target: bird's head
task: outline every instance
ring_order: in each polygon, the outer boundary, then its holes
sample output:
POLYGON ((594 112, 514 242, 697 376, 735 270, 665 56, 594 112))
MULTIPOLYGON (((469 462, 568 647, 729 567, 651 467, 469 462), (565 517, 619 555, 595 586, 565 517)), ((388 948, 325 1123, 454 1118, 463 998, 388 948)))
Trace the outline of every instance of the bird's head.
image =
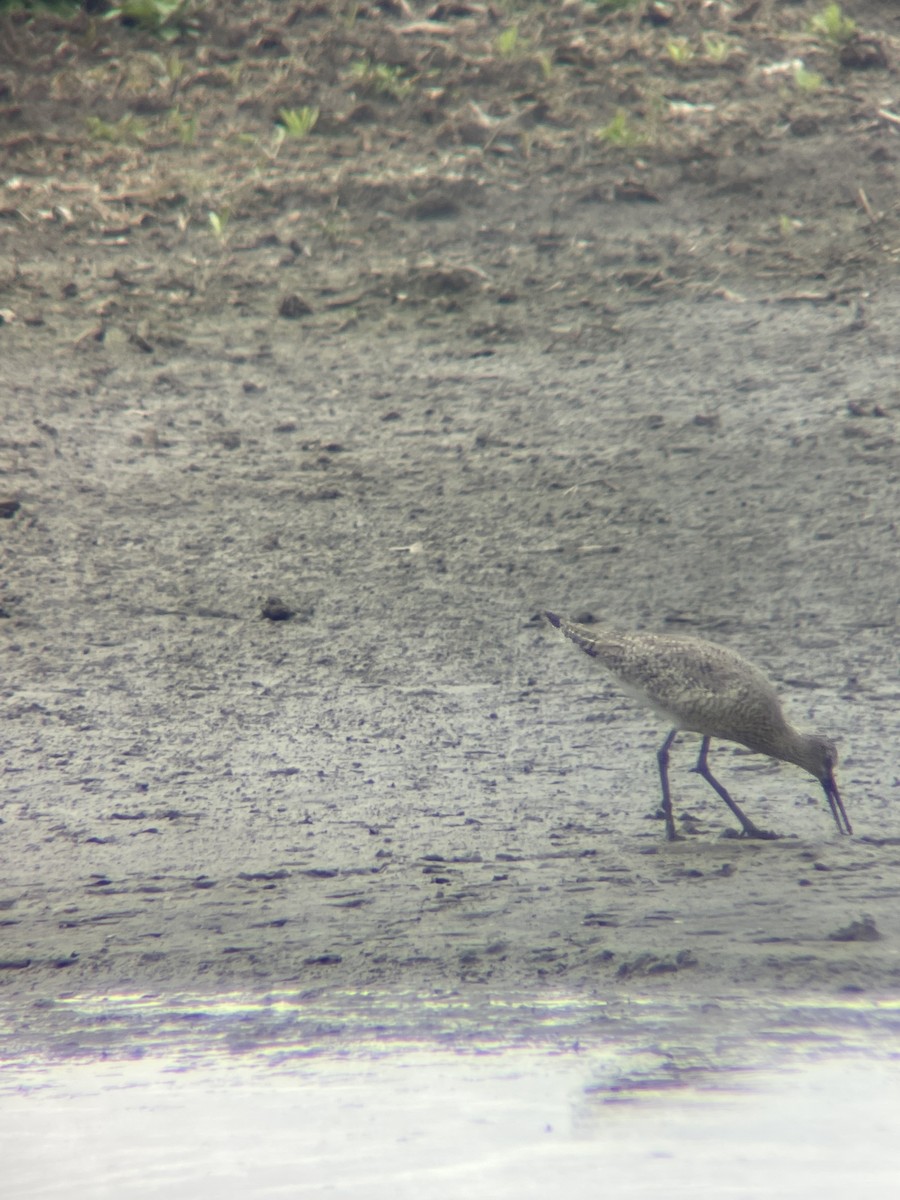
POLYGON ((804 750, 803 761, 798 763, 824 785, 834 781, 834 770, 838 761, 838 754, 837 749, 833 741, 826 737, 818 735, 807 735, 804 739, 804 750))

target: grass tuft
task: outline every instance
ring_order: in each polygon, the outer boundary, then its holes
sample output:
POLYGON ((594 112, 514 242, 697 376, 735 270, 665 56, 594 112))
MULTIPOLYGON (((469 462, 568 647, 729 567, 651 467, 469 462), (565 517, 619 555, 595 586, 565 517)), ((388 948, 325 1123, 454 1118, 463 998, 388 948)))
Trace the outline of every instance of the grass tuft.
POLYGON ((820 12, 811 17, 808 26, 809 31, 836 46, 842 46, 851 40, 857 32, 857 26, 855 21, 845 16, 839 3, 830 3, 820 12))

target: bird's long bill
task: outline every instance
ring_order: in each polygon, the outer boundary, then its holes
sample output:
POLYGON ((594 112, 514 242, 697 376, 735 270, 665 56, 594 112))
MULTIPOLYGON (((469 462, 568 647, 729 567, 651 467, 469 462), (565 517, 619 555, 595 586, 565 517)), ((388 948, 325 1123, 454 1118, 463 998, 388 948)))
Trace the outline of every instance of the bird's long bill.
POLYGON ((852 827, 848 818, 836 783, 832 774, 823 783, 823 788, 832 813, 840 833, 852 834, 852 827))

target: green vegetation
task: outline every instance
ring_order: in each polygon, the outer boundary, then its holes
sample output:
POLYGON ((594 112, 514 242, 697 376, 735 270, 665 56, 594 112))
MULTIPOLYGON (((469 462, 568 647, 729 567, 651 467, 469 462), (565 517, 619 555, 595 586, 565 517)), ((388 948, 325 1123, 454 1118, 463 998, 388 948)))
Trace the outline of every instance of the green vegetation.
POLYGON ((798 230, 802 228, 802 222, 785 214, 780 214, 778 220, 779 235, 784 239, 788 239, 794 236, 798 230))
POLYGON ((163 74, 170 83, 177 84, 184 76, 187 68, 183 59, 176 53, 171 53, 164 60, 159 56, 155 56, 155 60, 158 64, 163 74))
POLYGON ((114 144, 140 143, 146 133, 146 124, 132 114, 127 114, 115 122, 107 122, 97 116, 87 116, 85 121, 89 135, 97 141, 107 141, 114 144))
POLYGON ((677 37, 669 40, 666 44, 666 51, 673 62, 677 65, 684 65, 691 61, 695 56, 695 52, 688 39, 681 37, 677 37))
POLYGON ((105 20, 122 20, 166 39, 173 39, 183 33, 194 31, 195 23, 189 18, 188 9, 192 0, 122 0, 117 6, 109 10, 104 16, 105 20))
POLYGON ((287 109, 282 107, 279 111, 278 122, 283 128, 288 136, 296 138, 304 138, 310 134, 318 121, 319 109, 311 106, 304 106, 298 109, 287 109))
POLYGON ((809 93, 815 92, 820 89, 823 83, 823 79, 822 75, 814 71, 810 71, 801 65, 796 67, 794 71, 794 82, 798 90, 809 93))
POLYGON ((626 11, 636 7, 644 1, 642 0, 590 0, 593 7, 600 13, 610 13, 626 11))
POLYGON ((643 140, 641 135, 632 124, 627 113, 620 109, 606 126, 596 131, 597 138, 617 147, 630 147, 640 144, 643 140))
POLYGON ((704 33, 702 37, 702 44, 703 54, 706 59, 717 64, 725 63, 731 52, 731 44, 727 39, 714 34, 704 33))
POLYGON ((857 25, 852 19, 844 15, 839 3, 830 3, 822 11, 811 18, 808 27, 810 32, 819 36, 836 46, 842 46, 851 40, 857 32, 857 25))
MULTIPOLYGON (((197 34, 197 22, 190 14, 196 0, 121 0, 100 15, 96 11, 92 14, 105 21, 118 21, 155 34, 165 40, 173 40, 182 34, 197 34)), ((64 18, 74 18, 86 7, 78 0, 0 0, 0 13, 26 12, 36 15, 52 12, 64 18)))
POLYGON ((495 44, 496 50, 499 56, 505 58, 515 57, 522 49, 520 43, 518 26, 514 24, 509 26, 498 35, 495 44))
POLYGON ((405 77, 401 68, 381 63, 373 63, 369 60, 363 60, 352 63, 351 75, 359 89, 366 93, 400 99, 407 95, 413 85, 413 80, 405 77))
POLYGON ((185 114, 176 106, 168 113, 168 123, 184 146, 191 146, 195 143, 198 124, 196 116, 185 114))
POLYGON ((64 17, 72 17, 78 12, 81 6, 76 0, 0 0, 0 14, 14 12, 28 12, 36 14, 42 12, 53 12, 64 17))
POLYGON ((226 207, 221 213, 213 211, 208 212, 208 222, 213 234, 219 242, 224 244, 226 240, 226 234, 227 228, 230 218, 230 212, 226 207))

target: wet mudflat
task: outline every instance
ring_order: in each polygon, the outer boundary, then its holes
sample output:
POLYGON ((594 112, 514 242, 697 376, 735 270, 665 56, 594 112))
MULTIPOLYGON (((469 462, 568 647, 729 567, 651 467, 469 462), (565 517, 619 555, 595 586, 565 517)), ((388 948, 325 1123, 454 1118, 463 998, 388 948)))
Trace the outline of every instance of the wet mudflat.
MULTIPOLYGON (((38 479, 8 529, 14 571, 7 653, 4 982, 15 997, 110 987, 530 984, 563 980, 590 988, 643 979, 694 989, 890 989, 896 984, 898 825, 891 735, 896 709, 894 446, 889 419, 848 414, 845 393, 863 388, 846 370, 843 311, 719 305, 653 308, 624 343, 579 364, 559 350, 471 359, 386 339, 355 354, 340 338, 315 348, 269 347, 265 391, 247 407, 243 368, 208 355, 203 375, 216 407, 153 390, 154 368, 107 375, 61 402, 55 367, 35 368, 30 405, 20 407, 22 459, 38 479), (787 836, 772 844, 722 838, 734 821, 708 786, 691 774, 696 745, 675 744, 671 777, 686 841, 665 844, 654 753, 664 732, 538 618, 547 603, 644 627, 692 629, 735 646, 771 671, 796 722, 836 737, 854 838, 839 838, 813 779, 723 744, 714 768, 754 820, 787 836), (662 402, 661 356, 646 354, 639 388, 629 345, 661 339, 665 325, 683 340, 662 402), (720 351, 728 336, 738 337, 760 379, 751 404, 734 379, 747 368, 720 351), (25 429, 52 416, 56 437, 25 440, 25 429), (261 615, 271 595, 296 614, 287 621, 261 615), (163 445, 133 435, 149 423, 167 432, 163 445), (695 423, 715 392, 716 424, 695 423), (230 450, 217 439, 221 427, 240 433, 230 450)), ((865 391, 873 403, 893 385, 875 308, 865 391)))

